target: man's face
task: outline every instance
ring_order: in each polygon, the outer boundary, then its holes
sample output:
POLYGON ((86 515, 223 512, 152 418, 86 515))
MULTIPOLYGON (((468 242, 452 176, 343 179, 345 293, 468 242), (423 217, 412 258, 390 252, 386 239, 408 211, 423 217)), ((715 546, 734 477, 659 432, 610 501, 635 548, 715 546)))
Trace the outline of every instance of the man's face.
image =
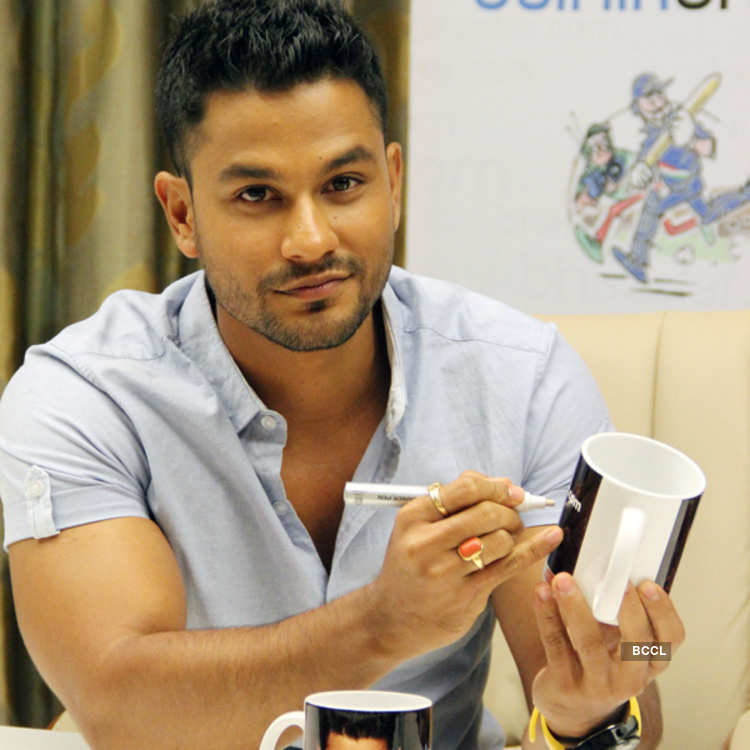
POLYGON ((191 173, 192 235, 180 249, 201 258, 219 307, 246 327, 285 348, 304 351, 339 346, 352 336, 379 298, 392 262, 395 230, 398 226, 401 179, 401 154, 398 144, 384 145, 381 128, 365 92, 353 81, 325 79, 283 92, 217 92, 208 96, 205 117, 192 136, 191 173))
POLYGON ((330 733, 327 742, 325 750, 390 750, 386 739, 377 739, 365 738, 355 739, 336 733, 330 733))
POLYGON ((637 105, 644 118, 648 121, 653 121, 657 122, 662 120, 668 112, 669 101, 662 91, 656 90, 638 98, 637 105))
POLYGON ((613 155, 611 144, 607 133, 602 131, 593 135, 588 139, 587 144, 590 150, 592 163, 601 166, 605 165, 609 162, 613 155))

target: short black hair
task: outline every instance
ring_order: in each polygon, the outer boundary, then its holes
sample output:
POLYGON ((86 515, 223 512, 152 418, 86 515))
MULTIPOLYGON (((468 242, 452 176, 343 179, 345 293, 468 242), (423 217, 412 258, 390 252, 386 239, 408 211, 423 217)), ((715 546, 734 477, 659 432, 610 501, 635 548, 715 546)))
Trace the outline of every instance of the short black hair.
POLYGON ((325 749, 330 734, 334 733, 353 739, 380 739, 385 740, 389 749, 393 747, 393 742, 396 730, 397 714, 349 711, 337 711, 332 709, 320 711, 319 737, 321 748, 325 749))
POLYGON ((203 120, 206 96, 217 90, 239 91, 250 89, 266 92, 286 91, 301 83, 310 83, 327 77, 354 80, 369 98, 384 135, 387 121, 387 97, 382 71, 375 49, 338 0, 208 0, 179 20, 163 54, 156 85, 156 109, 169 155, 178 173, 190 179, 187 141, 190 130, 203 120))

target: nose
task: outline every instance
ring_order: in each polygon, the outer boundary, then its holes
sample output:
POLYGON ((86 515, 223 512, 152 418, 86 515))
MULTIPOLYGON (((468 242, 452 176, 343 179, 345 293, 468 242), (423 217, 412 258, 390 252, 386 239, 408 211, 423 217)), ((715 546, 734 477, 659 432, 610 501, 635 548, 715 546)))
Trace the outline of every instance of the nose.
POLYGON ((338 248, 338 238, 331 225, 330 218, 325 211, 314 199, 305 197, 298 199, 289 214, 287 227, 282 243, 281 252, 286 259, 295 262, 311 262, 338 248))

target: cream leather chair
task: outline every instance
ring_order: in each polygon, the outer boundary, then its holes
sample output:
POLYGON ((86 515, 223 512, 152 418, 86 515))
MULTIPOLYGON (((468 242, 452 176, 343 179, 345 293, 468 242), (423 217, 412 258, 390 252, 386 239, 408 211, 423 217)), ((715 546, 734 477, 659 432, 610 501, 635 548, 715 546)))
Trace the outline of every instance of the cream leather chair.
MULTIPOLYGON (((731 750, 750 749, 750 712, 749 676, 750 672, 750 310, 723 312, 676 312, 621 315, 550 316, 588 364, 604 395, 618 429, 654 437, 677 447, 698 462, 707 474, 707 489, 701 503, 671 592, 686 626, 687 640, 659 681, 665 729, 660 747, 669 750, 718 750, 736 725, 731 750)), ((486 701, 508 731, 510 743, 519 741, 529 717, 515 668, 501 633, 497 630, 486 701)))

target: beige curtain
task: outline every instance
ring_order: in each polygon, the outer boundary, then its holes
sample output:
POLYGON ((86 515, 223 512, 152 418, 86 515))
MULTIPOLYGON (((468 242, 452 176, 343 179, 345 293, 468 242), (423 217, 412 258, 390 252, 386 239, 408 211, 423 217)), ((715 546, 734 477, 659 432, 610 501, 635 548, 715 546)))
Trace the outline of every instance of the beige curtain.
MULTIPOLYGON (((408 176, 408 157, 407 146, 408 124, 409 62, 409 34, 410 0, 351 0, 350 8, 376 47, 382 63, 388 88, 390 138, 400 142, 404 148, 407 169, 405 173, 405 181, 408 176)), ((404 190, 404 210, 400 227, 396 237, 396 251, 395 260, 397 264, 404 265, 405 258, 406 192, 404 190)))
MULTIPOLYGON (((198 0, 0 0, 0 202, 0 392, 20 363, 24 350, 32 344, 49 338, 66 325, 91 314, 108 294, 121 287, 156 290, 192 269, 172 245, 151 187, 154 170, 166 164, 155 125, 152 95, 156 67, 171 15, 198 4, 198 0)), ((61 708, 40 680, 28 658, 16 628, 9 591, 7 559, 0 554, 0 592, 4 616, 0 625, 0 723, 45 727, 61 708)), ((405 144, 408 67, 408 0, 348 0, 348 5, 372 37, 382 57, 390 88, 392 136, 405 144)), ((397 261, 403 261, 403 226, 397 241, 397 261)))

